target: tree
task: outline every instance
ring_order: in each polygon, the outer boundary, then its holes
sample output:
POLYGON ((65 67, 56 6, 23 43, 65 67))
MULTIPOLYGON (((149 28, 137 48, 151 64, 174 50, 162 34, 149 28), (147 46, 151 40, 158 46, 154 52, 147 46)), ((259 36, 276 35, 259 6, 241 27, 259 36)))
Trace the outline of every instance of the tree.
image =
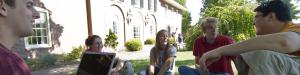
POLYGON ((188 28, 187 32, 190 32, 188 33, 186 33, 184 42, 186 43, 186 50, 192 50, 194 41, 197 37, 203 34, 202 29, 201 31, 201 27, 200 24, 202 23, 198 23, 202 21, 199 21, 196 25, 192 26, 189 27, 191 28, 188 28))
POLYGON ((192 27, 190 26, 191 22, 191 16, 189 12, 183 12, 182 15, 182 32, 185 37, 185 35, 188 29, 188 28, 192 27))
POLYGON ((201 12, 204 12, 207 8, 211 8, 215 6, 220 6, 235 5, 242 5, 247 1, 243 0, 202 0, 203 2, 203 8, 201 8, 201 12))
POLYGON ((186 0, 177 0, 175 1, 184 6, 185 6, 186 0))
MULTIPOLYGON (((294 1, 300 1, 300 0, 282 0, 283 2, 287 4, 290 8, 291 9, 291 13, 292 19, 299 19, 300 17, 300 16, 298 16, 296 15, 300 13, 300 10, 296 8, 298 7, 296 5, 291 2, 294 1)), ((262 3, 266 1, 271 1, 269 0, 256 0, 258 4, 259 3, 262 3)))
POLYGON ((253 18, 254 14, 253 9, 255 8, 256 4, 249 2, 245 0, 204 0, 204 6, 206 6, 202 12, 201 16, 202 16, 196 26, 191 27, 187 32, 188 32, 186 38, 185 43, 186 41, 187 50, 192 50, 192 48, 194 41, 198 36, 203 35, 200 24, 202 23, 202 18, 210 17, 214 17, 218 18, 219 22, 218 29, 220 34, 229 36, 230 37, 231 37, 238 42, 241 41, 248 39, 255 36, 255 29, 253 23, 253 18))
MULTIPOLYGON (((191 23, 191 14, 187 11, 183 11, 182 14, 182 25, 181 23, 182 27, 182 35, 185 37, 186 37, 186 36, 188 29, 192 26, 190 25, 191 23)), ((178 3, 184 6, 185 6, 186 0, 176 0, 178 3)), ((185 39, 187 38, 183 38, 185 39)))
POLYGON ((105 43, 104 45, 107 47, 107 46, 111 47, 115 49, 118 44, 117 39, 118 39, 117 35, 113 32, 111 31, 113 30, 109 29, 109 33, 107 36, 106 34, 105 43))
POLYGON ((253 23, 253 18, 254 14, 253 10, 255 5, 250 3, 248 3, 244 5, 228 5, 223 7, 219 6, 216 6, 211 8, 207 8, 204 13, 203 17, 214 17, 218 18, 220 23, 219 24, 218 29, 219 27, 219 33, 225 35, 229 36, 236 40, 236 41, 240 41, 248 39, 255 36, 255 29, 253 23))

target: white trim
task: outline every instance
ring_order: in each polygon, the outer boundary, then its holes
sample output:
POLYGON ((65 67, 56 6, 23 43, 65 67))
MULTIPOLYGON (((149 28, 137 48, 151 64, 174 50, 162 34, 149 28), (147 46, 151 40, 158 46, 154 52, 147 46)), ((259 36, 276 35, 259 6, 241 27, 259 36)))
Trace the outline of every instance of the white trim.
POLYGON ((25 37, 24 39, 25 47, 26 49, 39 48, 48 48, 52 46, 51 35, 51 34, 50 30, 51 32, 50 28, 51 30, 50 25, 50 21, 49 17, 50 19, 49 11, 45 9, 38 7, 33 7, 39 12, 46 13, 47 17, 46 19, 47 23, 47 28, 32 28, 35 29, 47 29, 48 31, 47 38, 48 38, 47 42, 49 42, 47 44, 43 44, 29 45, 28 43, 28 39, 27 41, 28 37, 25 37))

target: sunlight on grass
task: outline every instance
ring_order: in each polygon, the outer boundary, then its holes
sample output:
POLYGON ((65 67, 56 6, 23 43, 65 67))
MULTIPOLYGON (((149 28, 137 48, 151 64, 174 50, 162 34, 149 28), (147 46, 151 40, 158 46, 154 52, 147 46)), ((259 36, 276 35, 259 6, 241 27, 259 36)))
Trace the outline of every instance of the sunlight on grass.
MULTIPOLYGON (((176 60, 175 75, 179 75, 178 72, 178 67, 182 65, 184 65, 194 68, 194 56, 192 55, 192 51, 178 51, 177 54, 176 60)), ((145 70, 147 66, 149 63, 149 59, 141 58, 143 59, 137 60, 131 60, 133 64, 135 73, 136 73, 142 70, 145 70)), ((68 73, 67 75, 73 75, 77 74, 74 72, 70 72, 72 73, 68 73)))
MULTIPOLYGON (((179 75, 178 72, 178 67, 182 65, 185 65, 190 67, 194 67, 194 56, 192 55, 192 51, 179 51, 178 53, 177 51, 176 64, 175 71, 175 75, 179 75)), ((134 69, 135 73, 139 72, 141 70, 145 70, 147 66, 149 63, 149 59, 145 59, 141 60, 132 60, 132 62, 134 65, 134 69)))

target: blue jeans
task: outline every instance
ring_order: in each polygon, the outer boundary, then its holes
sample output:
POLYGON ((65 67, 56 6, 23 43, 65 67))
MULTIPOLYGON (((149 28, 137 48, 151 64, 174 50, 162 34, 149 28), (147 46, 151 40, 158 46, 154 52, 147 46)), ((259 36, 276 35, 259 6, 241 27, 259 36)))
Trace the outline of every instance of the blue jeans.
MULTIPOLYGON (((179 74, 182 75, 200 75, 201 74, 200 70, 191 68, 186 66, 180 66, 178 69, 179 74)), ((210 75, 231 75, 228 73, 220 73, 210 72, 210 75)))
MULTIPOLYGON (((148 75, 148 69, 138 72, 138 74, 136 75, 148 75)), ((154 75, 157 75, 160 69, 160 68, 155 67, 154 75)), ((165 74, 163 75, 173 75, 173 73, 171 72, 165 72, 165 74)))

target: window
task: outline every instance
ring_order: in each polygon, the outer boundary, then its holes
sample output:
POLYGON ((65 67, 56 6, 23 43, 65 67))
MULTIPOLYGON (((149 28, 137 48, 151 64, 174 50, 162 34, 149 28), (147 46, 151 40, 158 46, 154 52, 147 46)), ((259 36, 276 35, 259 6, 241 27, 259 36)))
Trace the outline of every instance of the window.
POLYGON ((134 26, 133 30, 134 32, 134 38, 139 38, 140 36, 140 28, 138 26, 134 26))
POLYGON ((152 8, 152 0, 148 0, 148 10, 151 10, 152 8))
POLYGON ((157 0, 154 0, 154 10, 156 13, 157 9, 157 0))
POLYGON ((156 6, 155 7, 156 3, 156 0, 148 0, 148 10, 153 11, 154 11, 154 10, 156 6))
POLYGON ((117 33, 117 25, 115 24, 117 24, 114 20, 113 22, 113 31, 116 35, 117 33))
POLYGON ((118 30, 119 20, 118 16, 115 12, 114 14, 110 16, 110 18, 111 20, 109 25, 112 26, 108 28, 112 29, 112 32, 116 34, 118 34, 118 30))
POLYGON ((140 8, 144 8, 144 0, 140 0, 140 8))
POLYGON ((136 0, 131 0, 131 5, 136 5, 136 0))
POLYGON ((34 34, 31 36, 25 38, 25 44, 27 49, 34 48, 42 48, 49 47, 51 46, 50 35, 50 29, 49 18, 48 11, 41 8, 37 8, 39 7, 36 8, 40 15, 40 18, 39 19, 35 19, 33 30, 34 30, 34 34))
POLYGON ((131 0, 131 5, 132 5, 136 7, 140 7, 141 6, 140 3, 141 3, 140 0, 131 0))
POLYGON ((150 26, 150 34, 153 34, 153 26, 150 26))

